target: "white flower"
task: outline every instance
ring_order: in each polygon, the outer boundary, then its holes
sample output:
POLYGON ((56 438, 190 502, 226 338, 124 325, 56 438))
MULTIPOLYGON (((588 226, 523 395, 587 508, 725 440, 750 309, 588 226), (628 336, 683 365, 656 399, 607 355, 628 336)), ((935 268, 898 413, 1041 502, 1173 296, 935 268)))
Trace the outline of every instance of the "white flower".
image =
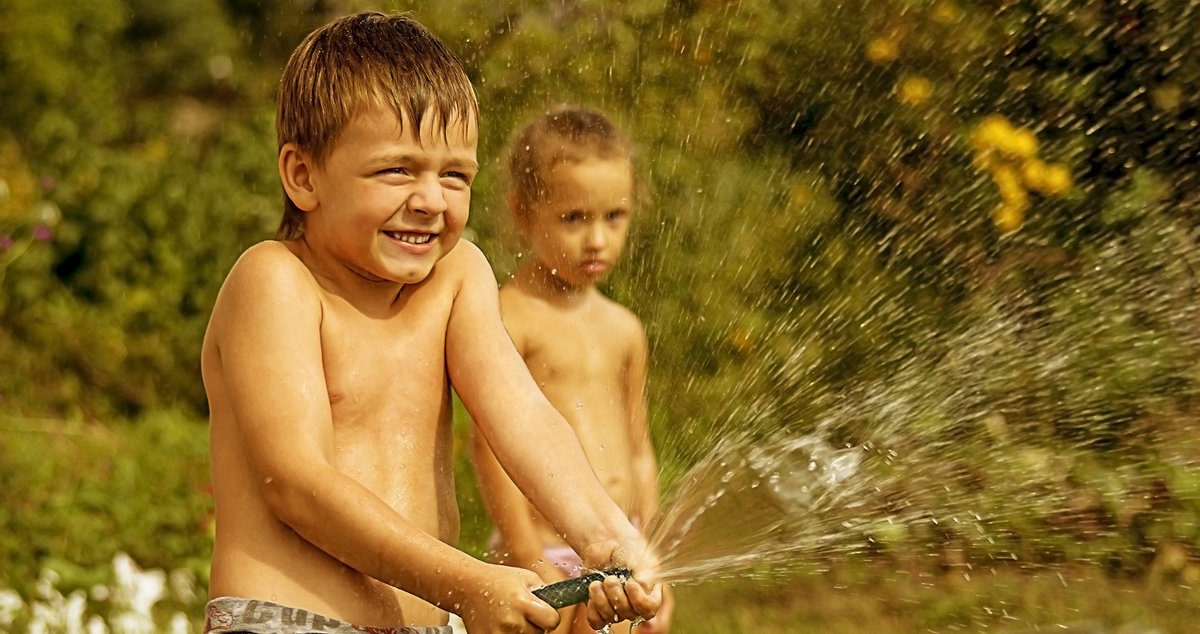
POLYGON ((114 634, 154 634, 158 631, 151 617, 130 611, 126 611, 110 615, 110 625, 114 634))
POLYGON ((102 618, 94 614, 89 620, 86 627, 86 634, 109 634, 109 630, 107 625, 102 618))
POLYGON ((25 610, 26 606, 20 595, 14 591, 9 589, 0 589, 0 628, 9 628, 14 622, 17 616, 25 610))
POLYGON ((118 553, 114 556, 113 563, 117 586, 113 602, 116 606, 129 608, 132 612, 150 619, 153 606, 164 597, 166 586, 166 574, 161 570, 142 571, 126 553, 118 553))
POLYGON ((83 619, 87 609, 87 596, 85 592, 81 590, 75 590, 67 599, 61 608, 66 634, 84 634, 84 623, 83 619))
POLYGON ((187 616, 182 612, 176 611, 172 617, 168 627, 169 634, 191 634, 191 623, 187 616))

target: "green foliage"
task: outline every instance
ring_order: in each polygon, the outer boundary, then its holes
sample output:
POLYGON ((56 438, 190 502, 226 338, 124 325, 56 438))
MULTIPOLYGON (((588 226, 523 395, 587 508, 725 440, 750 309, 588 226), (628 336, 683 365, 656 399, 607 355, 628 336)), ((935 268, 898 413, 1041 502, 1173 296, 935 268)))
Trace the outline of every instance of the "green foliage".
MULTIPOLYGON (((974 510, 994 541, 966 553, 977 561, 1103 559, 1111 569, 1146 571, 1174 543, 1194 554, 1200 545, 1196 446, 1185 441, 1198 399, 1197 258, 1195 87, 1200 81, 1194 3, 1186 0, 953 2, 949 0, 667 0, 633 3, 450 0, 404 4, 462 55, 477 88, 484 120, 471 229, 503 279, 519 258, 504 206, 503 148, 513 129, 538 112, 567 101, 606 109, 635 141, 644 193, 629 249, 606 289, 644 318, 653 348, 650 415, 668 483, 725 433, 763 424, 802 434, 819 426, 847 441, 871 437, 928 459, 888 495, 946 510, 974 510), (1031 150, 980 149, 979 129, 993 115, 1033 142, 1031 150), (1023 172, 1037 161, 1067 168, 1065 188, 1038 186, 1023 172)), ((384 3, 103 0, 85 3, 9 1, 0 11, 0 348, 7 363, 0 370, 0 469, 10 495, 0 509, 7 566, 0 583, 21 587, 48 561, 81 588, 91 570, 124 549, 145 566, 202 568, 208 545, 194 524, 205 513, 203 413, 198 356, 207 316, 225 272, 244 247, 271 236, 279 215, 271 100, 281 66, 306 32, 340 10, 384 3)), ((966 534, 904 527, 876 538, 875 553, 901 558, 966 534)), ((464 543, 477 553, 488 531, 473 490, 466 485, 464 543)), ((469 464, 458 462, 459 480, 469 482, 469 464)))
POLYGON ((206 585, 211 542, 206 519, 211 512, 211 498, 208 491, 207 425, 178 413, 163 411, 111 426, 6 417, 0 420, 0 478, 11 493, 0 510, 0 549, 5 555, 6 566, 0 573, 0 586, 21 590, 28 596, 42 566, 58 571, 65 592, 97 583, 115 554, 124 551, 145 567, 190 569, 206 585))

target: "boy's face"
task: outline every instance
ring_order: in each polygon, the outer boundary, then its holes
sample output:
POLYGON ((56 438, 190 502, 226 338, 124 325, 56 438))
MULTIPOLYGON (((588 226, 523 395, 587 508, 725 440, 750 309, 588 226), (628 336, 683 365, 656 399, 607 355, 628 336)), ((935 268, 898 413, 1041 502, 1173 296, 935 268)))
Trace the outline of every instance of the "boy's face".
POLYGON ((530 244, 533 257, 560 280, 572 286, 586 286, 595 284, 604 278, 618 259, 624 247, 630 223, 633 193, 633 170, 629 160, 592 158, 584 162, 559 164, 550 171, 546 178, 547 194, 518 215, 518 221, 530 244))
POLYGON ((319 202, 305 214, 305 235, 310 245, 321 244, 340 262, 368 280, 397 282, 407 284, 423 281, 431 272, 434 265, 455 246, 466 224, 469 215, 470 185, 477 172, 477 129, 473 124, 465 131, 459 120, 452 120, 444 127, 427 113, 418 132, 407 121, 402 133, 394 112, 376 107, 351 120, 322 166, 312 168, 313 189, 319 202))

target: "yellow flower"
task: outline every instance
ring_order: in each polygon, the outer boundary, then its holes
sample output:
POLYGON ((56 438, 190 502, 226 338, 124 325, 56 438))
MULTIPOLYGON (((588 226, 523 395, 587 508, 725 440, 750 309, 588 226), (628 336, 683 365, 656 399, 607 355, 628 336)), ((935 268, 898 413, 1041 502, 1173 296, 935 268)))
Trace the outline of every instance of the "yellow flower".
POLYGON ((1015 128, 1007 135, 1001 138, 997 146, 1000 151, 1013 157, 1021 159, 1031 158, 1036 155, 1038 147, 1038 143, 1034 134, 1029 130, 1025 128, 1015 128))
POLYGON ((1023 224, 1024 213, 1025 209, 1019 206, 1003 203, 993 213, 992 219, 995 227, 1003 233, 1010 233, 1019 230, 1023 224))
POLYGON ((1046 166, 1045 173, 1045 181, 1040 191, 1047 196, 1056 196, 1064 194, 1071 190, 1073 186, 1073 178, 1070 170, 1067 166, 1060 163, 1054 163, 1046 166))
POLYGON ((962 18, 962 11, 957 4, 948 0, 944 0, 935 4, 931 11, 931 18, 936 22, 942 24, 951 24, 956 23, 962 18))
POLYGON ((1028 195, 1015 168, 1007 164, 996 165, 992 172, 992 177, 1002 198, 1007 204, 1028 205, 1028 195))
POLYGON ((1151 96, 1152 100, 1157 107, 1164 111, 1173 113, 1178 109, 1181 103, 1183 95, 1181 86, 1173 81, 1154 88, 1151 92, 1151 96))
POLYGON ((1012 134, 1013 127, 1007 119, 1000 115, 989 115, 977 124, 971 135, 971 145, 980 151, 997 148, 1002 143, 1004 138, 1012 134))
POLYGON ((899 54, 899 48, 897 42, 893 39, 885 37, 878 37, 871 40, 868 44, 866 50, 866 54, 869 60, 878 64, 885 64, 895 60, 899 54))
POLYGON ((1047 166, 1045 162, 1037 158, 1029 158, 1022 164, 1021 173, 1022 179, 1025 185, 1033 190, 1044 193, 1047 173, 1047 166))
POLYGON ((932 94, 933 88, 932 83, 924 77, 918 76, 910 76, 901 80, 896 90, 898 99, 903 103, 910 105, 920 105, 928 101, 932 94))
POLYGON ((789 191, 789 198, 791 203, 798 206, 810 203, 814 198, 814 192, 812 188, 806 185, 796 185, 789 191))

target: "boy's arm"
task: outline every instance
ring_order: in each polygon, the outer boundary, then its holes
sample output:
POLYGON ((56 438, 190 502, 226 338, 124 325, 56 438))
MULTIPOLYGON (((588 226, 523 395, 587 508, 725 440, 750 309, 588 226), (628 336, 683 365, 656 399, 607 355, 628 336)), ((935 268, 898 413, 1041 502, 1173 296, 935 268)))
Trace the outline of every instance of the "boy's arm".
POLYGON ((626 368, 625 385, 627 410, 629 414, 629 429, 631 436, 631 465, 634 477, 636 500, 635 512, 643 530, 653 521, 659 510, 658 468, 648 423, 645 390, 648 362, 648 346, 644 330, 640 322, 634 318, 636 330, 626 368))
POLYGON ((526 499, 505 472, 481 434, 476 430, 471 437, 472 459, 484 502, 490 516, 501 538, 501 562, 531 570, 537 573, 548 584, 561 580, 566 576, 545 561, 541 540, 531 518, 532 509, 526 499))
POLYGON ((456 611, 460 604, 478 600, 474 595, 497 581, 503 568, 481 562, 447 545, 413 525, 372 492, 333 466, 333 427, 322 363, 321 304, 307 270, 279 243, 265 243, 249 250, 231 271, 214 310, 214 333, 222 376, 249 462, 269 511, 305 539, 352 568, 418 596, 445 609, 456 611))
MULTIPOLYGON (((495 279, 485 258, 475 245, 460 241, 462 249, 463 281, 452 310, 447 336, 447 361, 452 383, 482 435, 509 476, 590 567, 621 563, 632 566, 636 575, 646 553, 644 541, 597 480, 572 429, 541 392, 512 343, 502 323, 495 279)), ((607 617, 612 610, 627 619, 638 613, 651 617, 660 602, 660 592, 647 590, 636 582, 628 592, 604 585, 619 595, 603 611, 607 617)))
MULTIPOLYGON (((535 571, 547 584, 561 580, 564 576, 556 573, 552 566, 545 566, 541 541, 531 516, 533 509, 520 491, 504 471, 485 439, 477 429, 471 435, 472 460, 484 503, 499 535, 503 552, 499 553, 501 562, 535 571)), ((521 333, 518 326, 506 319, 503 323, 510 338, 520 354, 523 346, 521 333)), ((501 292, 500 305, 503 313, 506 298, 501 292)))

